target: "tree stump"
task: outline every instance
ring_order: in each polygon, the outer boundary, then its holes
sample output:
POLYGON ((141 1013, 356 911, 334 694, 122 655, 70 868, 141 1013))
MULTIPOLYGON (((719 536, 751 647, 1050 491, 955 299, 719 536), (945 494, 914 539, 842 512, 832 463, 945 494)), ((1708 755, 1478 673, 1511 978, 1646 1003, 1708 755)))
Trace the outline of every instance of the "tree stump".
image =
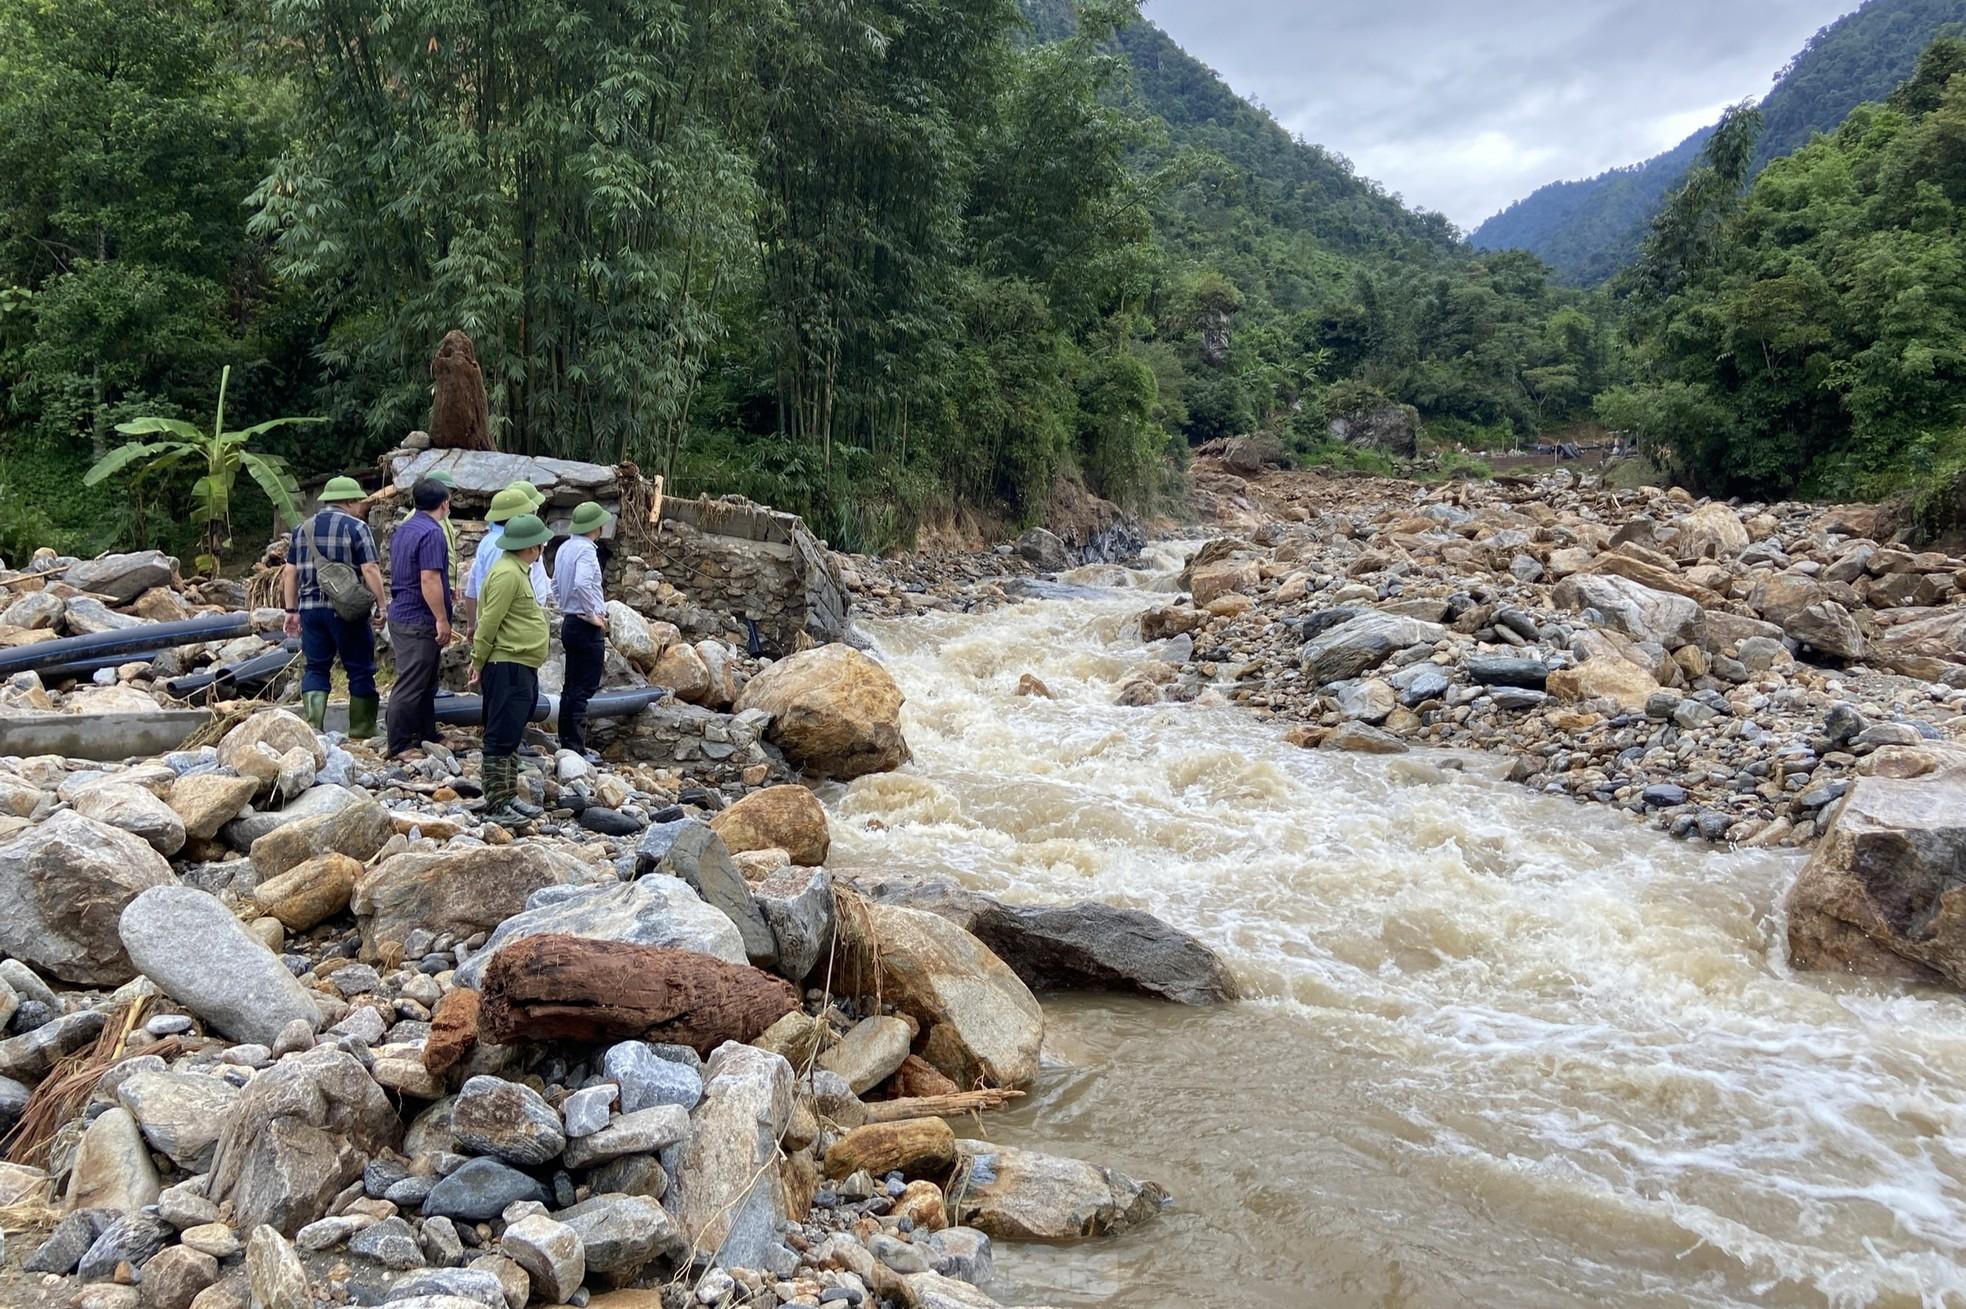
POLYGON ((798 1004, 798 993, 789 983, 760 970, 689 951, 556 935, 541 935, 512 942, 498 951, 484 973, 479 1028, 481 1039, 502 1044, 515 1039, 600 1041, 633 1038, 688 1045, 705 1054, 726 1040, 749 1042, 798 1004))
POLYGON ((448 331, 431 362, 433 393, 429 431, 432 449, 494 450, 490 434, 487 394, 471 337, 459 330, 448 331))

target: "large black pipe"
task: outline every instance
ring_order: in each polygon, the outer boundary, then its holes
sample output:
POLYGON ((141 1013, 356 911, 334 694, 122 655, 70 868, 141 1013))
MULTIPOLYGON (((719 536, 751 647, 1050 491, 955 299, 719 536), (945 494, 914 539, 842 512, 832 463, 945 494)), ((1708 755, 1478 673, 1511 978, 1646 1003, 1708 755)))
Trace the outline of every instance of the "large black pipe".
POLYGON ((166 689, 173 697, 184 698, 220 684, 246 692, 256 691, 288 668, 299 649, 298 641, 290 638, 279 648, 227 666, 184 676, 166 681, 166 689))
POLYGON ((67 679, 89 679, 96 672, 106 668, 116 668, 128 663, 154 661, 162 651, 158 650, 143 651, 106 655, 77 660, 69 663, 42 666, 34 670, 44 683, 67 679))
POLYGON ((114 654, 156 650, 241 636, 253 631, 251 614, 241 612, 167 623, 145 623, 137 626, 55 640, 0 651, 0 678, 17 672, 67 664, 81 660, 114 654))
MULTIPOLYGON (((590 700, 587 711, 589 717, 605 718, 631 715, 668 695, 666 688, 650 687, 599 692, 590 700)), ((436 718, 441 722, 456 725, 482 725, 482 700, 477 694, 446 693, 438 694, 435 702, 436 718)), ((530 721, 545 721, 556 711, 558 698, 542 696, 536 704, 530 721)))

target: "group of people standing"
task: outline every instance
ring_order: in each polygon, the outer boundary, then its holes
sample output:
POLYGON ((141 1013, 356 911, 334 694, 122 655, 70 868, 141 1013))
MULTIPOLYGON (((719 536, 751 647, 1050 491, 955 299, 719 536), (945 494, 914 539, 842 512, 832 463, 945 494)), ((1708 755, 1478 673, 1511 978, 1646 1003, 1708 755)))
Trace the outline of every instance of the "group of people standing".
POLYGON ((440 471, 417 481, 411 489, 412 511, 392 534, 387 582, 372 532, 356 508, 369 497, 352 477, 333 477, 320 493, 322 508, 291 533, 282 578, 287 634, 300 637, 303 659, 302 699, 305 716, 318 731, 324 726, 334 662, 342 662, 349 684, 349 736, 366 739, 378 734, 375 635, 386 626, 397 667, 384 725, 389 757, 399 757, 427 742, 441 742, 435 707, 444 649, 461 633, 471 642, 469 686, 481 693, 485 816, 509 821, 535 818, 538 811, 518 800, 519 745, 539 699, 538 671, 548 655, 551 614, 559 614, 567 674, 559 712, 559 745, 590 757, 583 732, 586 708, 602 677, 607 619, 596 541, 608 524, 608 513, 592 500, 576 506, 550 576, 542 559, 554 535, 539 513, 546 496, 528 482, 515 482, 495 494, 485 517, 489 527, 464 573, 449 512, 454 479, 440 471))

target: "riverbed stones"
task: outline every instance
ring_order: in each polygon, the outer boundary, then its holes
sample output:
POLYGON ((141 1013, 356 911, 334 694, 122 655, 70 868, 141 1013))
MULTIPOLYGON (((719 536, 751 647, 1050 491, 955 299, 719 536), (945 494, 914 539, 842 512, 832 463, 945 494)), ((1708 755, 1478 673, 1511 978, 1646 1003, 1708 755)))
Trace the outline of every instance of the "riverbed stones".
POLYGON ((783 1194, 774 1174, 778 1140, 789 1124, 794 1104, 792 1068, 781 1056, 730 1041, 716 1049, 707 1064, 704 1098, 691 1115, 689 1137, 679 1152, 665 1204, 693 1244, 695 1258, 723 1267, 761 1267, 784 1219, 783 1194))
POLYGON ((697 1066, 659 1053, 656 1046, 640 1041, 624 1041, 609 1047, 603 1058, 603 1074, 617 1084, 620 1090, 620 1106, 624 1114, 659 1105, 678 1105, 686 1110, 694 1107, 701 1097, 702 1077, 697 1066))
POLYGON ((360 862, 333 850, 307 860, 270 880, 259 883, 251 894, 260 912, 277 919, 288 931, 306 931, 347 909, 354 888, 364 869, 360 862))
POLYGON ((178 563, 176 558, 155 550, 111 554, 70 564, 63 578, 68 585, 118 604, 127 604, 151 588, 170 584, 175 580, 178 563))
POLYGON ((734 705, 739 713, 757 709, 770 717, 765 737, 782 751, 794 766, 814 775, 842 780, 895 769, 910 757, 899 723, 903 694, 885 669, 865 655, 843 644, 829 644, 775 661, 753 677, 734 705))
POLYGON ((257 789, 254 779, 218 773, 196 773, 178 777, 171 787, 167 802, 182 823, 187 840, 206 841, 214 839, 224 825, 237 817, 250 803, 257 789))
POLYGON ((441 1216, 460 1222, 484 1222, 497 1218, 511 1205, 523 1202, 549 1204, 552 1198, 549 1190, 535 1178, 495 1159, 480 1157, 468 1160, 436 1183, 423 1202, 422 1211, 425 1216, 441 1216))
POLYGON ((690 1248, 671 1216, 659 1203, 646 1197, 621 1194, 599 1194, 552 1214, 553 1219, 571 1229, 580 1240, 588 1277, 615 1284, 631 1282, 652 1263, 678 1261, 690 1248))
POLYGON ((732 853, 776 848, 786 850, 795 865, 812 866, 823 865, 829 851, 829 836, 825 811, 809 788, 789 784, 765 788, 748 794, 718 813, 709 824, 732 853))
POLYGON ((134 1116, 119 1106, 97 1116, 83 1132, 75 1154, 67 1196, 68 1207, 75 1209, 105 1209, 131 1215, 156 1201, 162 1185, 134 1116))
POLYGON ((1320 685, 1353 679, 1380 666, 1396 650, 1418 645, 1430 645, 1446 635, 1446 629, 1439 624, 1393 614, 1369 612, 1344 620, 1311 638, 1300 653, 1300 665, 1320 685))
POLYGON ((825 1154, 825 1172, 828 1177, 843 1178, 861 1170, 878 1177, 897 1171, 905 1177, 947 1177, 957 1160, 956 1137, 947 1123, 940 1118, 917 1118, 880 1123, 871 1123, 853 1129, 836 1140, 825 1154))
POLYGON ((245 1261, 254 1309, 312 1309, 313 1299, 306 1271, 294 1246, 270 1225, 254 1227, 248 1240, 245 1261))
POLYGON ((1066 1242, 1119 1234, 1153 1218, 1168 1200, 1167 1192, 1155 1183, 1138 1181, 1118 1171, 1070 1158, 972 1140, 956 1142, 962 1159, 950 1192, 954 1220, 996 1238, 1066 1242))
POLYGON ((500 846, 480 846, 434 851, 409 851, 386 858, 359 878, 350 900, 368 955, 404 942, 418 930, 461 938, 496 928, 525 911, 529 900, 539 890, 578 882, 597 883, 607 873, 545 842, 529 841, 500 846))
POLYGON ((0 952, 70 983, 117 986, 131 979, 135 972, 118 931, 118 921, 127 906, 144 890, 176 884, 169 863, 142 838, 64 809, 0 842, 0 952))
POLYGON ((748 962, 766 968, 777 960, 776 941, 762 912, 722 840, 710 826, 692 818, 651 825, 636 847, 637 871, 645 876, 652 873, 678 878, 698 894, 702 900, 728 917, 738 930, 748 962))
POLYGON ((890 1015, 875 1015, 860 1021, 837 1043, 818 1056, 817 1065, 844 1078, 855 1094, 862 1094, 878 1086, 899 1069, 910 1053, 914 1030, 909 1021, 890 1015))
POLYGON ((191 887, 159 885, 137 896, 121 916, 121 935, 130 959, 147 977, 212 1028, 239 1041, 272 1046, 290 1022, 302 1021, 311 1029, 319 1025, 319 1009, 277 956, 247 931, 216 897, 191 887))
POLYGON ((506 1081, 497 1077, 480 1075, 468 1079, 460 1089, 452 1110, 451 1131, 459 1146, 470 1153, 493 1156, 520 1167, 535 1167, 552 1161, 567 1147, 567 1140, 559 1114, 536 1092, 522 1083, 506 1081))
POLYGON ((708 905, 680 879, 652 876, 610 886, 579 889, 563 898, 542 903, 502 922, 484 947, 456 971, 459 985, 478 988, 489 964, 499 951, 518 940, 541 935, 568 935, 587 939, 659 946, 702 953, 732 963, 747 963, 744 941, 730 918, 708 905))
POLYGON ((1864 776, 1855 780, 1825 834, 1787 894, 1790 960, 1795 966, 1922 981, 1940 980, 1966 990, 1966 749, 1933 747, 1934 767, 1911 777, 1864 776))
POLYGON ((238 1106, 241 1090, 219 1077, 193 1072, 144 1071, 124 1079, 115 1089, 116 1098, 134 1117, 147 1143, 187 1173, 208 1172, 220 1136, 238 1106))
POLYGON ((159 854, 168 857, 176 854, 185 845, 186 831, 182 821, 174 811, 154 794, 140 786, 113 784, 91 788, 76 796, 71 806, 75 811, 95 821, 130 833, 145 841, 159 854))
POLYGON ((572 1228, 542 1214, 533 1214, 509 1224, 500 1240, 500 1250, 523 1269, 530 1279, 534 1297, 550 1304, 565 1302, 579 1288, 586 1275, 585 1249, 578 1233, 572 1228))
POLYGON ((30 1085, 38 1083, 57 1061, 82 1049, 95 1041, 106 1024, 106 1016, 99 1010, 83 1010, 54 1017, 19 1035, 0 1041, 0 1077, 30 1085))
POLYGON ((1705 631, 1702 606, 1687 597, 1649 587, 1625 577, 1599 573, 1579 573, 1561 580, 1551 592, 1552 602, 1559 607, 1579 611, 1596 610, 1606 626, 1637 641, 1658 643, 1668 649, 1703 642, 1705 631))
POLYGON ((794 982, 805 978, 815 970, 831 942, 835 926, 835 903, 831 877, 824 868, 795 866, 777 869, 752 887, 754 899, 771 932, 775 944, 772 970, 794 982))
POLYGON ((219 1260, 184 1245, 174 1245, 162 1250, 144 1265, 139 1302, 140 1309, 188 1309, 199 1293, 218 1280, 219 1260))
POLYGON ((338 1048, 324 1046, 286 1057, 248 1082, 238 1108, 219 1140, 208 1189, 214 1202, 230 1202, 236 1225, 243 1229, 266 1224, 285 1234, 325 1215, 329 1203, 341 1189, 359 1177, 368 1159, 399 1141, 403 1128, 392 1104, 358 1059, 338 1048))
POLYGON ((332 850, 364 863, 378 853, 395 832, 388 810, 368 795, 359 795, 353 802, 332 811, 277 827, 252 842, 249 853, 258 881, 268 881, 314 857, 332 850))
MULTIPOLYGON (((923 1057, 961 1086, 1021 1087, 1034 1081, 1043 1029, 1042 1011, 1029 989, 1006 964, 969 933, 933 913, 869 902, 864 915, 855 915, 849 938, 848 985, 859 994, 880 993, 923 1023, 923 1057)), ((841 921, 842 934, 849 934, 849 923, 841 921)))
POLYGON ((565 1165, 571 1169, 586 1169, 627 1155, 656 1153, 682 1141, 690 1131, 689 1112, 677 1104, 663 1104, 620 1114, 599 1130, 569 1143, 565 1151, 565 1165))
POLYGON ((1649 698, 1660 689, 1658 681, 1647 671, 1623 659, 1608 655, 1598 655, 1572 666, 1551 671, 1547 679, 1548 693, 1558 700, 1570 703, 1586 703, 1607 699, 1628 712, 1643 710, 1649 698))

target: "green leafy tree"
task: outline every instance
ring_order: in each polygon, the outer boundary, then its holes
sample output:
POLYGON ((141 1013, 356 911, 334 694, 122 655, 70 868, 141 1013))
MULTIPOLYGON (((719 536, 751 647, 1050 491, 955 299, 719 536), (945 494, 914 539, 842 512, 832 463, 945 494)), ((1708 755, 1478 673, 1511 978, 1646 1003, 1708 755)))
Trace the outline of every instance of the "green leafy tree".
POLYGON ((231 545, 233 491, 241 469, 249 475, 288 524, 299 522, 298 491, 292 474, 282 458, 246 449, 248 442, 282 427, 323 423, 322 418, 277 418, 234 431, 225 429, 226 394, 231 368, 222 370, 212 427, 208 433, 183 420, 167 417, 143 417, 117 424, 116 431, 132 436, 168 435, 172 440, 129 443, 112 450, 90 468, 83 481, 92 487, 128 469, 138 486, 189 463, 200 471, 191 488, 193 512, 200 525, 204 551, 196 558, 199 569, 217 574, 222 552, 231 545))

